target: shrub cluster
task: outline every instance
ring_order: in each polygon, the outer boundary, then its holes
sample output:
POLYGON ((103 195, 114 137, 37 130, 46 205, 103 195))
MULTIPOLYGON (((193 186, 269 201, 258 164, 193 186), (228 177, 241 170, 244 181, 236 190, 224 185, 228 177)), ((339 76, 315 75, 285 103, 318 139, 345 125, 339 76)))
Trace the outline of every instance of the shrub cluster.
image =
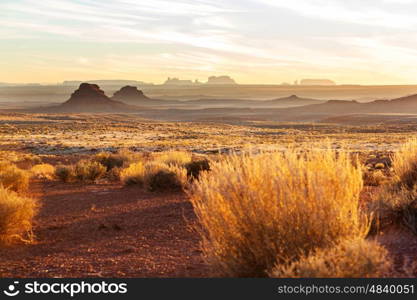
POLYGON ((7 244, 17 240, 30 241, 32 238, 32 221, 37 211, 37 204, 35 200, 24 196, 19 195, 15 192, 9 190, 0 185, 0 244, 7 244))
POLYGON ((11 163, 6 162, 2 162, 0 165, 0 183, 3 187, 16 192, 25 192, 28 188, 30 176, 28 172, 20 169, 15 165, 11 163))
POLYGON ((412 139, 401 146, 399 150, 393 155, 392 163, 394 175, 394 179, 389 183, 383 186, 380 192, 373 196, 373 200, 368 205, 369 212, 374 216, 372 224, 372 232, 376 232, 393 224, 402 226, 417 234, 417 144, 417 139, 412 139))
POLYGON ((188 179, 197 178, 200 172, 205 170, 209 170, 209 164, 208 160, 191 160, 193 159, 191 154, 187 152, 175 151, 168 151, 153 155, 153 159, 146 161, 142 159, 131 164, 126 168, 121 170, 120 175, 121 180, 127 185, 136 184, 144 186, 148 191, 179 191, 184 189, 188 183, 188 179))

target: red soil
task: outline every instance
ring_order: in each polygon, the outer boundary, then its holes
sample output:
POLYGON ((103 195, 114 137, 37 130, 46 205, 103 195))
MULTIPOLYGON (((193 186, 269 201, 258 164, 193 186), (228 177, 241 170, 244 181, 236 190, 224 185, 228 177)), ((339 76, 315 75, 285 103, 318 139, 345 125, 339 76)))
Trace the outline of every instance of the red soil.
POLYGON ((16 245, 0 250, 0 277, 198 277, 207 276, 207 267, 203 262, 199 248, 199 238, 192 228, 195 217, 191 205, 183 194, 151 194, 138 187, 123 187, 117 184, 84 185, 78 184, 66 184, 54 182, 33 182, 35 197, 40 198, 41 208, 35 222, 34 232, 36 236, 36 243, 29 245, 16 245))
MULTIPOLYGON (((92 185, 63 183, 47 181, 37 181, 32 183, 33 197, 40 199, 41 209, 35 221, 34 232, 36 236, 35 243, 27 245, 20 244, 0 249, 0 277, 205 277, 209 276, 208 267, 204 264, 199 247, 199 237, 192 227, 195 222, 195 216, 191 205, 183 193, 168 194, 149 193, 138 187, 124 187, 119 184, 98 184, 92 185)), ((411 276, 416 273, 416 266, 408 267, 408 273, 402 270, 404 264, 408 265, 417 260, 417 237, 403 229, 391 229, 376 237, 389 251, 393 257, 397 268, 401 276, 411 276)), ((366 188, 361 195, 363 205, 377 188, 366 188)))

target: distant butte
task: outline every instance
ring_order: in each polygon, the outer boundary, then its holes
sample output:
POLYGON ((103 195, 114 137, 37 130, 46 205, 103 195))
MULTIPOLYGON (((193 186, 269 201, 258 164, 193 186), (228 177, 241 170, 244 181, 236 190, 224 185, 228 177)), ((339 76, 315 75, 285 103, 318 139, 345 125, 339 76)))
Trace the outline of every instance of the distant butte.
POLYGON ((52 109, 61 112, 129 112, 140 109, 134 106, 125 104, 121 102, 113 100, 106 96, 103 90, 96 84, 82 83, 77 90, 73 92, 69 100, 68 100, 59 106, 52 109))
POLYGON ((119 101, 130 104, 137 104, 141 102, 142 101, 149 101, 150 99, 140 90, 138 90, 138 88, 134 86, 124 86, 119 90, 115 92, 112 98, 114 100, 119 101))

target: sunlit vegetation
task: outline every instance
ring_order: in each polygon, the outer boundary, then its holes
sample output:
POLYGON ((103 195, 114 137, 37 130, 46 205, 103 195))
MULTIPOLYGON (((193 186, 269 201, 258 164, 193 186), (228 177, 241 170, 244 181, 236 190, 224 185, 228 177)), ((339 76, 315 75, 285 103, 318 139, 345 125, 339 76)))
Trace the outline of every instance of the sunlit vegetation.
POLYGON ((242 277, 264 277, 277 264, 294 261, 319 249, 331 247, 342 239, 364 238, 368 229, 367 219, 359 212, 359 194, 363 185, 361 169, 358 164, 352 164, 351 158, 344 152, 337 153, 331 150, 310 150, 304 153, 294 150, 288 149, 284 152, 264 153, 256 155, 234 155, 211 165, 211 171, 201 175, 199 180, 195 182, 189 194, 202 227, 200 231, 202 237, 204 254, 214 273, 221 276, 242 277))
POLYGON ((10 190, 18 192, 23 192, 27 190, 29 183, 30 174, 26 171, 19 168, 12 163, 6 162, 2 162, 0 165, 0 185, 10 190))
POLYGON ((5 188, 0 185, 0 244, 8 244, 17 241, 31 242, 32 238, 32 220, 37 211, 37 205, 36 201, 28 197, 19 195, 17 193, 5 188))
POLYGON ((399 225, 408 229, 417 234, 417 144, 417 140, 413 139, 400 147, 393 157, 393 168, 394 176, 392 180, 383 187, 380 192, 375 195, 368 206, 370 211, 374 216, 373 229, 377 231, 393 225, 399 225))
POLYGON ((54 177, 55 171, 55 167, 50 164, 44 164, 46 163, 42 164, 39 164, 35 165, 30 169, 30 173, 35 177, 45 179, 51 179, 54 177))
POLYGON ((294 278, 366 278, 387 277, 392 272, 393 264, 389 257, 387 250, 374 241, 370 241, 359 238, 355 239, 347 239, 329 248, 319 249, 306 256, 302 256, 300 259, 288 264, 278 264, 272 271, 270 275, 273 277, 294 278))

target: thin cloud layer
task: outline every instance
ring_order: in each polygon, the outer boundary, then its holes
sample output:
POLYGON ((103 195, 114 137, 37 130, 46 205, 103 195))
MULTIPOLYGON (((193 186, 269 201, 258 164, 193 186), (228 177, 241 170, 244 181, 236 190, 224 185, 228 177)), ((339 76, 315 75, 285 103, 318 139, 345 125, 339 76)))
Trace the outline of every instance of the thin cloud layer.
POLYGON ((159 82, 170 76, 204 80, 208 75, 229 74, 242 83, 278 83, 306 77, 328 77, 340 83, 385 84, 415 83, 413 79, 417 74, 412 66, 417 63, 415 6, 412 1, 402 0, 369 1, 313 0, 288 1, 274 0, 196 0, 171 1, 163 0, 136 1, 130 0, 99 1, 95 0, 62 0, 58 2, 50 0, 2 0, 0 4, 0 69, 0 81, 27 82, 37 80, 48 82, 55 82, 67 79, 110 78, 127 78, 159 82), (32 72, 37 72, 36 78, 30 77, 32 72))

